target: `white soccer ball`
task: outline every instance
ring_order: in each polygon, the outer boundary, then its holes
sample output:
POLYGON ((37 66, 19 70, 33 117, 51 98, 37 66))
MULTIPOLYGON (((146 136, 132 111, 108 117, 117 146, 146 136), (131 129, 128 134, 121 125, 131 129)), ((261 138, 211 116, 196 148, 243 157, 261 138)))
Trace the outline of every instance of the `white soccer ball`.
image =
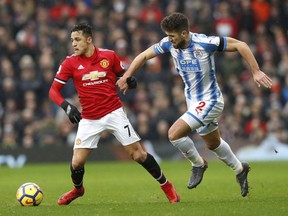
POLYGON ((21 206, 37 206, 42 202, 43 198, 43 193, 39 186, 37 184, 30 182, 29 182, 21 185, 18 189, 16 195, 16 197, 18 201, 21 206))

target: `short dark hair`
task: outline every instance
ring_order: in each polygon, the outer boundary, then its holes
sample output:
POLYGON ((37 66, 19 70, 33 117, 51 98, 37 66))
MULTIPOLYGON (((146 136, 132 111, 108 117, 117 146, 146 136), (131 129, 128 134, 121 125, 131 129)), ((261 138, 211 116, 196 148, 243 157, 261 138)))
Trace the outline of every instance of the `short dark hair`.
POLYGON ((189 22, 187 17, 183 14, 178 12, 175 12, 167 16, 162 20, 160 26, 161 24, 161 28, 164 32, 166 31, 173 32, 180 32, 184 30, 188 31, 189 33, 189 22))
POLYGON ((92 38, 92 26, 87 23, 79 23, 81 24, 74 25, 74 26, 71 31, 71 33, 77 31, 82 31, 84 36, 88 37, 91 36, 92 38))

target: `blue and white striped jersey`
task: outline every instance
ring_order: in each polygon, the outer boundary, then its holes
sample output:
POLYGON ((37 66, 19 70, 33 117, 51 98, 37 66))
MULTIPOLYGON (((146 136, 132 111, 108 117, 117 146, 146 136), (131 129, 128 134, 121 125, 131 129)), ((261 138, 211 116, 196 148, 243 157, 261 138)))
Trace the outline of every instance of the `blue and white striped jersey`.
POLYGON ((203 34, 199 34, 190 32, 190 45, 185 49, 175 49, 172 44, 168 39, 168 37, 163 38, 160 42, 154 45, 154 50, 157 55, 165 53, 170 52, 173 58, 174 63, 176 70, 182 78, 185 84, 185 94, 186 98, 192 101, 199 101, 206 100, 211 101, 215 100, 222 95, 216 79, 215 68, 214 55, 213 55, 215 51, 224 51, 226 47, 226 38, 213 36, 207 36, 203 34))

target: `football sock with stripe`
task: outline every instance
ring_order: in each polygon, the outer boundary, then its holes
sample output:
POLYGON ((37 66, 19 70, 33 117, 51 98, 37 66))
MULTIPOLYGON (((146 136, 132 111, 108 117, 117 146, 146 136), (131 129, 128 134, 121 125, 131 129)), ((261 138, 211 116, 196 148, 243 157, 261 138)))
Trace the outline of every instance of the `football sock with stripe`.
POLYGON ((237 158, 232 151, 229 145, 221 138, 221 142, 219 146, 216 149, 212 150, 218 157, 221 160, 226 164, 234 171, 236 175, 242 172, 242 164, 237 158))
POLYGON ((82 187, 83 183, 83 179, 84 173, 85 172, 84 167, 77 169, 73 169, 72 165, 70 165, 71 174, 72 182, 73 180, 74 187, 78 189, 82 187))
POLYGON ((140 164, 158 181, 161 185, 166 183, 167 180, 166 179, 165 175, 163 174, 161 169, 159 165, 156 161, 154 157, 148 153, 147 152, 147 156, 146 160, 142 163, 138 163, 140 164))
POLYGON ((180 150, 185 158, 186 158, 190 161, 192 165, 196 167, 200 167, 203 166, 204 162, 202 158, 199 154, 195 146, 193 141, 188 136, 175 140, 169 142, 173 143, 171 144, 180 150))

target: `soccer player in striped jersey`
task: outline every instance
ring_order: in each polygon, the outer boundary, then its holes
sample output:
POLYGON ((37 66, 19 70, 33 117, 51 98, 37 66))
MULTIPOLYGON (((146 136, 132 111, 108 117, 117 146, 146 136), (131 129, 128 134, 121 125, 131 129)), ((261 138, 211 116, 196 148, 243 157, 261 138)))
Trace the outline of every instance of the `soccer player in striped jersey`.
MULTIPOLYGON (((118 77, 122 76, 125 70, 119 58, 114 51, 95 47, 93 43, 92 27, 87 24, 77 24, 71 31, 71 41, 74 51, 73 55, 67 57, 61 64, 50 89, 49 96, 54 102, 64 110, 73 124, 78 124, 78 128, 74 145, 72 161, 70 167, 72 180, 74 188, 60 197, 58 201, 58 205, 67 205, 78 197, 83 196, 84 192, 83 180, 84 174, 84 166, 92 150, 97 148, 99 140, 103 131, 107 131, 114 135, 123 146, 125 150, 132 159, 137 162, 150 173, 155 180, 159 182, 160 186, 170 203, 175 203, 180 201, 180 197, 177 193, 172 183, 167 180, 159 165, 151 154, 147 153, 141 146, 139 142, 140 138, 133 128, 124 110, 116 89, 116 82, 118 77), (82 109, 82 113, 72 104, 65 100, 61 94, 61 90, 70 78, 72 79, 78 94, 82 109)), ((129 88, 135 88, 137 83, 133 77, 128 77, 127 81, 129 88)))
POLYGON ((187 17, 181 13, 176 12, 166 17, 161 21, 161 27, 167 36, 163 38, 160 42, 153 45, 135 57, 129 68, 122 78, 117 81, 117 84, 124 95, 127 90, 126 78, 131 76, 148 60, 164 53, 170 53, 172 57, 177 73, 181 76, 185 86, 184 93, 186 98, 187 110, 171 127, 168 132, 168 136, 171 143, 182 152, 182 154, 192 163, 192 172, 187 185, 189 189, 195 188, 202 181, 203 175, 208 166, 207 160, 200 156, 192 141, 188 136, 192 131, 196 131, 203 139, 208 149, 212 150, 217 156, 221 160, 235 172, 237 182, 240 184, 241 194, 244 198, 247 195, 249 190, 247 176, 251 166, 246 162, 240 162, 233 153, 228 143, 224 141, 221 137, 218 126, 217 119, 223 111, 224 107, 224 103, 222 94, 217 82, 214 55, 215 52, 233 52, 237 51, 242 56, 249 66, 255 82, 260 87, 261 85, 267 88, 271 88, 272 84, 272 80, 263 72, 259 68, 257 61, 246 43, 230 37, 211 36, 207 36, 203 34, 193 33, 189 31, 189 22, 187 17))

